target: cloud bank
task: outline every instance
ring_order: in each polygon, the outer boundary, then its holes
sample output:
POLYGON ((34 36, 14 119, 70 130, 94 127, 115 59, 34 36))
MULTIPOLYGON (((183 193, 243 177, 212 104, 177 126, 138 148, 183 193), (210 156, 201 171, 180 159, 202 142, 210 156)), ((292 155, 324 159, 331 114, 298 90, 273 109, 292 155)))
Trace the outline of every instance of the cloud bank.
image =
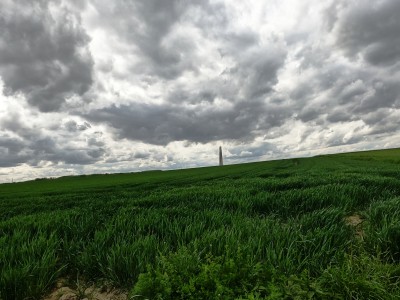
POLYGON ((227 163, 232 163, 334 152, 399 146, 400 57, 400 4, 396 0, 369 1, 365 0, 343 1, 258 1, 238 2, 218 0, 199 1, 161 0, 136 1, 58 0, 29 2, 5 0, 0 3, 0 102, 0 154, 1 181, 38 177, 99 172, 116 172, 215 165, 218 157, 218 145, 224 145, 227 163))

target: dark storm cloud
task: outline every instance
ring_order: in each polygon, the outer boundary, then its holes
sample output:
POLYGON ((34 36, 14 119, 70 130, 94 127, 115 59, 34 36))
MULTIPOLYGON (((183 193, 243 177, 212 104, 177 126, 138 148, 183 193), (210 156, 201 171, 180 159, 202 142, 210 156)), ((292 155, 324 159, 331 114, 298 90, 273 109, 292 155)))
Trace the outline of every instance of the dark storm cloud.
MULTIPOLYGON (((101 160, 106 153, 105 143, 95 137, 88 138, 85 145, 80 148, 69 146, 74 139, 70 136, 65 137, 59 133, 57 138, 47 135, 33 126, 28 126, 18 114, 14 114, 7 118, 0 120, 0 167, 10 167, 19 165, 24 163, 35 166, 43 162, 74 164, 90 164, 101 160)), ((80 129, 75 128, 74 132, 80 129)))
POLYGON ((182 16, 189 8, 205 6, 208 1, 194 0, 190 1, 170 0, 123 1, 121 0, 111 1, 107 3, 103 1, 93 0, 95 7, 98 11, 104 17, 101 21, 109 24, 109 30, 113 30, 121 40, 130 44, 133 49, 140 57, 140 62, 134 65, 134 71, 171 80, 179 76, 186 70, 196 70, 197 64, 194 58, 193 53, 197 46, 191 36, 168 36, 171 32, 175 24, 179 24, 182 16))
MULTIPOLYGON (((400 90, 397 83, 399 79, 397 72, 400 55, 400 22, 398 17, 400 10, 400 2, 391 0, 375 1, 357 0, 359 1, 334 1, 326 12, 324 21, 329 39, 333 39, 335 47, 329 47, 319 42, 304 41, 297 51, 295 56, 299 63, 299 77, 303 77, 303 71, 308 72, 306 80, 300 80, 299 84, 290 91, 290 97, 293 104, 290 108, 296 112, 297 119, 307 124, 322 124, 328 127, 340 122, 345 127, 347 122, 362 121, 370 128, 369 135, 386 130, 393 132, 398 125, 389 126, 383 118, 378 124, 371 116, 382 110, 387 113, 387 109, 396 109, 400 107, 400 90), (346 57, 345 62, 341 56, 346 57)), ((327 141, 334 145, 343 143, 341 136, 327 141)), ((343 141, 346 143, 357 142, 356 138, 343 141)), ((398 124, 392 120, 390 124, 398 124)))
POLYGON ((291 107, 296 113, 297 118, 305 123, 312 122, 316 122, 341 123, 362 120, 369 125, 365 120, 366 115, 381 108, 400 108, 400 89, 397 83, 397 77, 386 74, 387 68, 381 67, 379 77, 375 68, 343 63, 330 59, 320 62, 320 69, 316 70, 317 65, 312 66, 308 66, 308 71, 311 70, 314 74, 298 84, 289 94, 293 104, 291 107))
POLYGON ((105 162, 108 163, 126 162, 127 161, 131 162, 134 161, 149 160, 153 160, 155 154, 156 155, 158 160, 159 157, 163 157, 162 154, 152 151, 139 150, 135 150, 134 152, 129 154, 118 157, 118 156, 111 157, 106 159, 105 162))
POLYGON ((375 111, 369 113, 364 116, 363 121, 371 127, 371 133, 373 134, 392 133, 396 131, 400 128, 400 121, 399 117, 392 109, 382 108, 375 111))
POLYGON ((337 32, 336 41, 337 45, 345 51, 346 55, 355 58, 359 55, 370 64, 378 66, 386 66, 397 63, 400 58, 400 20, 399 16, 400 12, 400 2, 395 0, 370 1, 364 0, 349 2, 351 3, 341 1, 343 5, 336 4, 334 10, 330 10, 328 14, 331 27, 336 28, 337 32))
POLYGON ((87 129, 91 128, 91 125, 89 123, 85 122, 81 123, 83 124, 78 124, 76 121, 72 120, 68 121, 64 124, 65 129, 70 132, 83 131, 87 130, 87 129))
POLYGON ((92 68, 93 62, 87 46, 89 41, 89 37, 82 28, 80 19, 59 1, 27 1, 18 0, 14 1, 2 1, 0 12, 0 75, 5 85, 5 92, 9 94, 24 93, 29 103, 45 112, 58 110, 66 98, 76 95, 83 95, 90 87, 92 83, 92 68))
POLYGON ((103 146, 94 145, 89 142, 87 145, 81 148, 66 147, 57 139, 49 137, 43 137, 42 139, 31 141, 30 140, 26 147, 32 151, 31 157, 29 158, 28 163, 32 165, 37 165, 40 161, 56 163, 62 162, 68 164, 80 164, 85 165, 94 163, 102 159, 106 152, 103 146))
POLYGON ((317 68, 321 67, 326 61, 329 57, 331 53, 328 49, 319 47, 312 45, 305 44, 296 54, 295 57, 300 60, 299 73, 300 76, 303 69, 312 68, 314 67, 317 68))
MULTIPOLYGON (((193 104, 198 104, 202 102, 213 103, 219 98, 224 99, 231 103, 246 102, 254 102, 256 106, 258 102, 263 102, 267 97, 273 93, 273 87, 278 81, 277 75, 279 70, 284 64, 287 53, 283 46, 271 44, 261 46, 256 44, 250 49, 246 49, 247 45, 242 49, 235 48, 234 52, 226 51, 226 55, 231 57, 231 65, 219 74, 211 74, 207 80, 200 79, 192 85, 182 85, 178 84, 172 87, 168 94, 166 99, 169 103, 180 104, 188 103, 193 104)), ((229 50, 229 45, 225 45, 227 50, 229 50)), ((250 106, 253 104, 246 104, 250 106)))
POLYGON ((321 140, 320 143, 322 145, 326 144, 325 145, 329 147, 354 144, 360 142, 365 139, 363 134, 353 134, 350 138, 346 138, 344 134, 335 134, 325 140, 321 140))
POLYGON ((345 121, 345 116, 348 116, 347 121, 357 120, 361 120, 365 121, 365 116, 369 113, 374 112, 382 108, 400 108, 400 88, 396 80, 385 78, 376 78, 372 71, 363 73, 355 72, 352 75, 344 76, 336 81, 330 91, 329 95, 333 100, 329 104, 327 112, 329 116, 328 120, 332 122, 338 117, 338 111, 342 111, 341 121, 345 121), (359 79, 355 80, 354 75, 358 75, 359 79))
POLYGON ((362 97, 364 94, 368 92, 368 88, 364 83, 363 81, 359 79, 352 81, 353 78, 347 78, 349 79, 336 87, 335 88, 335 92, 338 96, 338 103, 341 104, 345 104, 355 100, 358 98, 362 97))
POLYGON ((266 131, 285 122, 290 114, 283 105, 269 102, 268 97, 274 93, 274 87, 278 81, 278 71, 284 65, 287 54, 284 43, 272 37, 261 42, 259 32, 249 30, 233 31, 230 28, 231 17, 224 5, 201 1, 116 1, 105 4, 95 0, 97 10, 103 15, 107 15, 108 29, 112 32, 118 29, 118 38, 130 45, 129 49, 139 56, 140 63, 134 65, 128 76, 139 76, 148 86, 158 81, 167 82, 168 87, 160 97, 164 104, 147 104, 135 102, 123 105, 113 105, 84 114, 86 119, 96 123, 107 123, 118 137, 152 144, 165 145, 173 141, 206 142, 224 139, 231 140, 236 139, 245 141, 252 140, 257 132, 266 131), (209 68, 215 65, 206 54, 199 55, 202 41, 215 44, 218 52, 210 53, 228 61, 225 70, 212 73, 202 74, 200 68, 209 68), (192 70, 195 77, 182 83, 171 79, 183 79, 187 70, 192 70), (194 26, 197 36, 185 31, 194 26))
POLYGON ((364 113, 374 111, 379 108, 387 108, 391 107, 396 108, 400 108, 400 87, 398 81, 394 81, 389 79, 383 81, 379 80, 374 80, 370 83, 373 88, 373 93, 364 97, 360 103, 354 109, 354 113, 364 113))
POLYGON ((12 167, 28 161, 30 156, 25 150, 26 144, 20 139, 8 136, 9 135, 0 135, 0 167, 12 167))
POLYGON ((243 60, 239 60, 239 62, 234 70, 230 75, 235 76, 244 88, 245 96, 248 101, 264 96, 272 91, 273 87, 277 82, 277 72, 284 63, 286 55, 286 52, 282 49, 269 46, 257 48, 251 51, 245 56, 243 60))
POLYGON ((325 69, 298 86, 292 94, 299 105, 292 107, 292 109, 298 107, 297 119, 310 126, 318 125, 318 129, 310 127, 302 133, 301 144, 314 143, 314 147, 329 147, 354 144, 362 142, 370 136, 399 132, 400 126, 397 110, 400 106, 400 91, 396 79, 386 76, 384 67, 381 71, 385 76, 376 76, 376 70, 352 65, 345 65, 332 61, 326 63, 325 69), (350 126, 348 131, 340 130, 344 126, 350 126), (301 93, 302 89, 307 89, 310 93, 301 93), (308 140, 309 135, 313 138, 308 140))
POLYGON ((84 117, 93 122, 105 123, 115 130, 116 135, 120 138, 141 141, 152 144, 165 145, 173 141, 186 141, 204 143, 217 140, 249 140, 253 139, 256 131, 264 130, 281 125, 287 116, 284 107, 269 105, 259 101, 237 102, 234 106, 220 109, 211 106, 206 108, 178 106, 169 104, 162 105, 137 103, 129 105, 112 106, 92 112, 84 117))
POLYGON ((338 109, 334 109, 328 112, 327 119, 328 122, 331 123, 338 123, 343 122, 350 121, 354 118, 353 115, 346 110, 342 108, 336 108, 338 109))
POLYGON ((299 113, 297 117, 302 121, 305 123, 314 120, 320 116, 321 112, 321 111, 311 107, 306 107, 299 113))
POLYGON ((259 43, 259 35, 254 32, 250 31, 244 31, 242 32, 229 32, 223 36, 223 39, 230 45, 231 49, 231 51, 235 51, 245 49, 253 46, 258 43, 259 43))
POLYGON ((100 159, 105 152, 105 150, 101 148, 93 148, 87 147, 81 149, 75 148, 62 147, 58 140, 50 137, 45 137, 31 142, 28 147, 32 150, 32 156, 29 161, 29 164, 33 165, 37 165, 41 161, 54 163, 63 162, 67 164, 89 164, 94 163, 100 159))
POLYGON ((148 152, 140 151, 136 151, 134 155, 133 154, 133 158, 138 159, 146 159, 150 157, 150 153, 148 152))

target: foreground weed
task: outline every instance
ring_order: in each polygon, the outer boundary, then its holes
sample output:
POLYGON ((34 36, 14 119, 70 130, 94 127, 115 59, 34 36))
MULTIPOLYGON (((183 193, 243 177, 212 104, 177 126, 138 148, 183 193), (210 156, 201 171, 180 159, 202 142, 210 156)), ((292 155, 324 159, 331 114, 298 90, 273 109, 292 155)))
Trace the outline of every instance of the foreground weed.
POLYGON ((362 251, 358 256, 347 256, 341 265, 329 268, 324 272, 319 280, 320 285, 326 290, 339 299, 379 299, 384 300, 395 299, 399 299, 400 295, 400 266, 384 263, 376 257, 370 256, 362 251))
POLYGON ((234 253, 227 252, 225 256, 215 257, 209 254, 202 260, 200 255, 185 248, 182 248, 177 252, 166 257, 161 257, 159 262, 156 267, 149 266, 148 272, 140 275, 137 283, 131 292, 131 296, 136 296, 140 295, 153 299, 214 299, 218 298, 229 299, 233 299, 243 294, 256 292, 265 297, 268 293, 268 289, 263 286, 272 280, 272 269, 265 268, 260 264, 249 264, 246 255, 239 249, 234 253))

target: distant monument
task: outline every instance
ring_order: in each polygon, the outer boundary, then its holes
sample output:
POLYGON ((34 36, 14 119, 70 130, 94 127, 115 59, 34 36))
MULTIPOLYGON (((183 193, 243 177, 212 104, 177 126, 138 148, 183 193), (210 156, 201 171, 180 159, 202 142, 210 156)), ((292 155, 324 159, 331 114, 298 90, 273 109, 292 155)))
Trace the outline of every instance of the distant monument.
POLYGON ((220 145, 219 150, 219 166, 223 166, 223 159, 222 152, 222 148, 220 145))

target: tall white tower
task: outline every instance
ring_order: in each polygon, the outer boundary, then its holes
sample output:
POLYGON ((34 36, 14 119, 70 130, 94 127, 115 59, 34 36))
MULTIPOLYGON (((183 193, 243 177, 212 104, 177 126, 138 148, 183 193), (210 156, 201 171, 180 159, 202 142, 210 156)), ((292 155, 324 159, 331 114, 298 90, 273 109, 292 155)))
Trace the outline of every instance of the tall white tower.
POLYGON ((220 145, 219 150, 219 166, 223 166, 223 159, 222 152, 222 148, 220 145))

